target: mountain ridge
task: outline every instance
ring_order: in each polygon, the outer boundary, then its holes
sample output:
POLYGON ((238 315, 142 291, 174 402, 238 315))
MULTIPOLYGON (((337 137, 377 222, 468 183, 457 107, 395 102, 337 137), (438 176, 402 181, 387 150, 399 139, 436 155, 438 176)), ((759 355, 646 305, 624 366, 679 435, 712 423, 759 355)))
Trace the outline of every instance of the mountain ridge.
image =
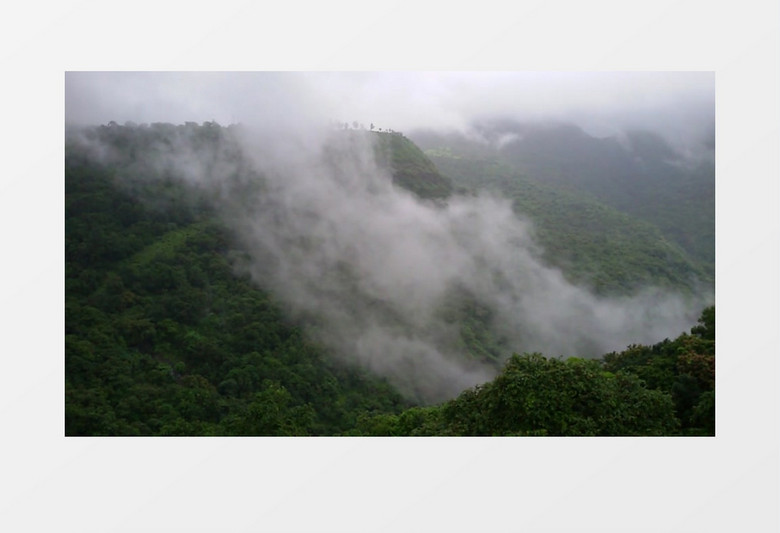
POLYGON ((422 130, 410 133, 410 137, 422 147, 445 172, 459 172, 459 179, 472 178, 454 169, 452 154, 463 160, 480 163, 482 172, 490 164, 507 167, 500 171, 505 182, 511 172, 541 186, 561 188, 571 193, 584 194, 608 206, 656 226, 666 238, 683 248, 704 270, 709 278, 714 278, 714 231, 715 221, 714 198, 715 183, 714 164, 708 155, 694 161, 675 150, 659 136, 651 132, 634 130, 617 136, 598 138, 589 135, 581 128, 571 123, 523 123, 515 121, 496 121, 479 124, 474 128, 481 141, 456 133, 442 134, 422 130))
MULTIPOLYGON (((491 381, 523 336, 507 336, 506 310, 513 310, 515 296, 506 273, 488 261, 506 257, 477 256, 482 283, 493 283, 504 291, 495 302, 478 293, 479 285, 449 287, 432 312, 436 321, 419 323, 417 313, 405 314, 373 287, 360 278, 359 262, 349 265, 349 255, 324 264, 340 267, 300 281, 299 290, 321 290, 343 301, 323 299, 321 305, 342 311, 349 302, 357 302, 360 315, 346 317, 356 334, 376 330, 384 336, 353 337, 354 348, 378 338, 383 342, 371 348, 374 359, 351 360, 312 334, 333 325, 326 320, 316 321, 317 305, 293 316, 284 301, 271 293, 274 279, 258 284, 256 264, 232 227, 242 210, 284 209, 307 233, 292 233, 268 244, 294 246, 294 253, 309 251, 334 231, 311 214, 316 204, 257 203, 275 188, 231 143, 232 129, 209 125, 108 126, 91 129, 92 142, 104 135, 113 148, 112 156, 100 161, 90 149, 107 146, 66 144, 66 434, 262 434, 266 435, 381 434, 375 425, 381 416, 400 416, 411 405, 429 405, 441 396, 466 389, 465 380, 491 381), (459 364, 436 369, 437 359, 418 359, 436 349, 459 364), (394 372, 411 370, 408 382, 377 373, 388 368, 394 372), (442 388, 431 393, 429 377, 436 377, 442 388), (183 170, 191 172, 191 184, 176 176, 183 170), (393 343, 401 357, 397 362, 389 354, 393 343), (205 186, 217 174, 219 187, 205 186), (390 316, 390 322, 377 325, 376 320, 390 316), (191 143, 198 150, 179 152, 191 143)), ((499 209, 503 203, 474 203, 453 193, 452 183, 412 141, 396 135, 379 142, 379 175, 361 174, 375 167, 348 151, 319 169, 323 178, 343 165, 355 171, 296 199, 317 200, 333 186, 355 187, 369 195, 369 207, 379 208, 392 199, 400 210, 385 212, 432 224, 430 238, 416 242, 424 259, 425 248, 476 235, 488 240, 508 229, 525 227, 507 216, 480 220, 482 206, 499 209), (404 187, 418 169, 423 177, 414 194, 385 196, 383 187, 404 187), (500 222, 474 234, 475 223, 500 222), (459 233, 440 233, 439 227, 460 226, 459 233), (460 208, 469 216, 456 218, 460 208)), ((580 289, 566 286, 533 261, 526 280, 566 289, 584 310, 589 302, 580 289)), ((275 230, 287 229, 279 211, 261 219, 241 221, 249 232, 276 222, 275 230)), ((649 396, 663 403, 664 431, 672 431, 671 404, 663 393, 649 396)), ((540 306, 524 327, 530 335, 547 320, 540 306)), ((433 277, 446 270, 447 262, 431 263, 433 277)), ((389 254, 386 259, 418 267, 413 260, 389 254)), ((506 243, 530 244, 521 231, 506 243)), ((422 285, 407 294, 413 299, 428 287, 422 285)), ((635 431, 656 431, 658 420, 635 431)), ((370 250, 380 250, 390 243, 370 242, 370 250)), ((355 246, 346 238, 343 249, 348 252, 355 246)), ((405 225, 405 230, 422 231, 427 228, 405 225)), ((446 247, 448 253, 474 250, 446 247)), ((373 222, 348 216, 347 221, 373 222)), ((274 255, 259 258, 274 263, 274 255)), ((580 329, 570 322, 566 331, 580 329)), ((612 391, 613 380, 602 384, 612 391)), ((548 364, 534 358, 532 365, 548 364)))

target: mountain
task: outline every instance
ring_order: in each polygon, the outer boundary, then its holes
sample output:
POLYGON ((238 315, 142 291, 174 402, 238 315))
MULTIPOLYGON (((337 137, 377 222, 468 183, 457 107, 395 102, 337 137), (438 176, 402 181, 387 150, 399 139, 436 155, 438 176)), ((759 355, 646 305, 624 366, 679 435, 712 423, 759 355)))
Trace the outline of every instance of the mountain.
MULTIPOLYGON (((212 124, 111 125, 65 131, 65 429, 67 435, 316 435, 409 434, 395 426, 397 419, 413 429, 419 417, 446 405, 479 406, 493 394, 470 401, 477 388, 514 391, 529 371, 582 377, 571 390, 594 386, 603 394, 589 412, 565 422, 575 434, 674 434, 681 405, 687 426, 700 424, 705 386, 680 381, 686 404, 678 402, 668 385, 678 383, 676 373, 649 395, 635 378, 613 379, 596 371, 608 364, 642 375, 653 375, 651 361, 617 357, 560 367, 536 357, 524 371, 501 375, 526 359, 511 356, 541 343, 554 355, 596 357, 637 337, 657 338, 656 321, 680 313, 674 300, 630 296, 640 283, 666 279, 669 287, 685 286, 685 277, 695 270, 673 245, 659 246, 659 231, 588 197, 549 188, 519 175, 509 163, 427 155, 403 134, 337 131, 313 152, 273 135, 248 141, 242 127, 212 124), (503 201, 470 197, 468 178, 485 177, 514 201, 515 210, 553 221, 537 232, 568 276, 585 281, 599 267, 604 286, 622 295, 619 300, 589 294, 537 260, 535 242, 503 201), (593 427, 604 422, 604 406, 616 401, 658 407, 639 424, 593 427), (633 274, 621 279, 614 266, 622 261, 593 257, 608 247, 637 256, 622 267, 633 274), (438 166, 436 161, 460 161, 464 165, 438 166), (562 260, 571 250, 582 255, 562 260), (564 239, 556 250, 554 235, 564 239)), ((439 434, 480 434, 488 429, 462 426, 474 416, 469 407, 445 408, 457 428, 435 417, 422 425, 439 434)), ((505 434, 558 434, 554 426, 531 421, 523 426, 500 426, 505 434)), ((703 349, 693 344, 688 361, 698 373, 703 349)))
POLYGON ((444 173, 468 186, 493 173, 490 167, 503 167, 496 170, 505 183, 512 172, 526 181, 517 186, 527 187, 529 181, 542 188, 541 194, 549 196, 562 191, 585 201, 596 202, 656 227, 668 242, 680 248, 696 266, 693 270, 706 272, 705 282, 712 283, 714 276, 715 178, 712 151, 704 151, 697 159, 676 150, 658 135, 645 131, 631 131, 605 138, 592 137, 576 125, 556 122, 528 123, 505 120, 476 123, 472 137, 459 134, 442 134, 430 131, 411 132, 410 136, 432 159, 444 173), (477 164, 480 169, 467 169, 468 164, 477 164))
POLYGON ((146 129, 118 127, 90 130, 86 134, 110 139, 115 152, 100 160, 81 142, 67 145, 65 163, 65 435, 334 435, 354 427, 359 416, 375 412, 397 412, 409 403, 384 380, 354 365, 346 365, 306 337, 278 300, 236 270, 236 257, 242 255, 233 233, 221 222, 210 194, 177 181, 135 173, 162 173, 138 155, 161 139, 172 144, 185 137, 203 143, 201 155, 207 162, 218 146, 209 127, 161 127, 146 129))
POLYGON ((441 174, 438 169, 419 147, 401 133, 391 133, 375 132, 378 141, 376 147, 377 160, 380 166, 391 169, 394 181, 397 185, 414 193, 421 198, 432 199, 440 199, 448 197, 452 193, 453 189, 451 180, 441 174))
MULTIPOLYGON (((706 224, 706 213, 698 217, 677 208, 677 219, 670 215, 669 220, 684 219, 684 223, 674 227, 675 232, 664 231, 668 224, 658 225, 616 205, 593 187, 576 185, 546 173, 534 177, 510 159, 518 157, 517 152, 510 152, 511 158, 501 150, 510 150, 510 140, 502 149, 458 136, 446 136, 422 133, 418 135, 427 154, 442 172, 453 180, 456 188, 463 192, 490 191, 512 199, 515 212, 533 221, 537 240, 544 250, 544 257, 547 262, 560 268, 573 282, 587 285, 602 294, 625 294, 651 284, 692 292, 703 290, 713 283, 714 264, 697 254, 695 247, 683 246, 675 236, 680 234, 693 235, 701 242, 714 231, 714 218, 711 227, 706 224)), ((582 152, 587 145, 597 146, 600 141, 588 137, 580 130, 570 126, 561 137, 577 138, 582 152)), ((649 210, 657 195, 653 192, 646 201, 637 202, 649 210)), ((644 195, 643 188, 624 187, 626 194, 644 195)), ((533 139, 535 145, 542 144, 543 134, 533 139)))

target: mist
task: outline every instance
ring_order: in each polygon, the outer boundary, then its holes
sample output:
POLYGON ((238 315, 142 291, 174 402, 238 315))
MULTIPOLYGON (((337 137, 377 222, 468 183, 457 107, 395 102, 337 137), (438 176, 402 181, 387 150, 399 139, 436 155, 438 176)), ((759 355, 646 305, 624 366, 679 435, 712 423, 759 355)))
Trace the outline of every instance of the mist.
MULTIPOLYGON (((628 297, 604 297, 569 282, 559 270, 543 263, 531 223, 518 217, 507 200, 489 196, 453 196, 442 202, 424 201, 394 184, 389 170, 378 163, 375 156, 377 133, 338 130, 328 124, 334 109, 319 99, 303 98, 305 79, 285 76, 274 78, 253 108, 245 110, 241 128, 230 128, 241 154, 239 170, 235 152, 224 150, 205 154, 186 140, 140 155, 143 163, 207 191, 247 255, 235 268, 250 275, 257 285, 275 295, 292 318, 305 325, 308 336, 325 346, 331 356, 385 377, 407 397, 426 404, 452 398, 466 388, 488 381, 497 374, 497 365, 469 356, 451 311, 464 299, 479 307, 492 334, 507 348, 505 354, 539 351, 548 356, 596 357, 635 343, 651 344, 689 330, 709 298, 686 297, 649 286, 628 297), (239 172, 256 177, 256 187, 234 182, 239 172)), ((82 92, 77 85, 89 80, 78 76, 66 78, 66 103, 84 101, 90 91, 82 92)), ((195 99, 180 105, 183 114, 200 110, 206 100, 195 99)), ((70 122, 85 122, 88 118, 76 104, 68 115, 70 122)), ((105 146, 90 146, 95 157, 112 157, 105 146)), ((149 110, 137 120, 150 119, 149 110)))
POLYGON ((468 362, 457 343, 459 332, 441 311, 454 291, 463 291, 489 311, 492 331, 517 353, 539 351, 549 356, 598 356, 634 343, 653 343, 679 334, 694 324, 703 304, 652 287, 625 298, 603 298, 568 282, 559 270, 544 265, 529 222, 518 219, 508 201, 490 197, 452 197, 442 206, 422 201, 405 190, 394 187, 389 173, 374 162, 370 135, 351 135, 337 132, 324 138, 319 150, 289 160, 278 152, 265 150, 262 134, 247 138, 256 168, 268 179, 269 187, 247 211, 233 217, 256 262, 248 266, 256 280, 272 290, 295 311, 313 317, 321 323, 315 335, 342 356, 354 359, 387 378, 403 391, 428 401, 442 400, 493 377, 495 367, 468 362))
POLYGON ((416 128, 472 134, 476 122, 497 119, 537 122, 550 120, 575 123, 593 136, 608 137, 627 130, 646 129, 660 135, 681 152, 696 150, 708 142, 713 133, 715 114, 715 72, 653 72, 463 71, 388 71, 374 72, 67 72, 65 76, 65 98, 66 122, 86 124, 137 122, 205 122, 260 124, 270 123, 283 127, 329 121, 358 122, 409 133, 416 128))

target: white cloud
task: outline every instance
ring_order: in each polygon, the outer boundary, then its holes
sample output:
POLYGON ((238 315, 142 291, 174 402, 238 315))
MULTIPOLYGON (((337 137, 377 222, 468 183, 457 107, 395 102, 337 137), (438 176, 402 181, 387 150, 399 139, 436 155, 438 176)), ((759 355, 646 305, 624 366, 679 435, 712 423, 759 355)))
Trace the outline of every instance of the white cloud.
POLYGON ((66 73, 66 120, 90 123, 125 122, 200 122, 214 120, 222 124, 240 122, 302 125, 331 119, 405 131, 426 127, 465 129, 473 119, 499 116, 520 119, 542 119, 573 120, 594 133, 612 133, 621 128, 651 128, 676 141, 691 135, 699 135, 714 123, 714 74, 708 72, 479 72, 386 71, 382 72, 123 72, 66 73))

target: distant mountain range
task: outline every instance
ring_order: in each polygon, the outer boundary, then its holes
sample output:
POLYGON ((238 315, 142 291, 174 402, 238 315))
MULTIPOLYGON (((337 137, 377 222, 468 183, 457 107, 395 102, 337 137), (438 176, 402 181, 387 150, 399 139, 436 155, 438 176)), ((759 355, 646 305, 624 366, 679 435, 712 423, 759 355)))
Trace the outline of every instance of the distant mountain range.
MULTIPOLYGON (((714 284, 715 242, 715 186, 714 137, 704 144, 705 150, 694 158, 675 149, 659 135, 646 131, 630 131, 618 136, 597 139, 571 123, 526 123, 510 121, 494 121, 477 124, 472 135, 419 130, 408 135, 457 186, 476 189, 496 188, 515 197, 518 211, 525 213, 555 235, 544 237, 545 245, 552 245, 580 232, 588 233, 594 226, 580 223, 580 211, 600 212, 609 219, 595 225, 608 232, 607 228, 638 226, 647 238, 657 229, 654 239, 663 238, 666 242, 657 242, 667 250, 661 253, 686 267, 706 284, 714 284), (557 232, 553 231, 552 225, 566 226, 557 232), (555 203, 560 203, 566 210, 555 210, 555 203)), ((576 261, 579 254, 569 253, 567 259, 576 261)))

